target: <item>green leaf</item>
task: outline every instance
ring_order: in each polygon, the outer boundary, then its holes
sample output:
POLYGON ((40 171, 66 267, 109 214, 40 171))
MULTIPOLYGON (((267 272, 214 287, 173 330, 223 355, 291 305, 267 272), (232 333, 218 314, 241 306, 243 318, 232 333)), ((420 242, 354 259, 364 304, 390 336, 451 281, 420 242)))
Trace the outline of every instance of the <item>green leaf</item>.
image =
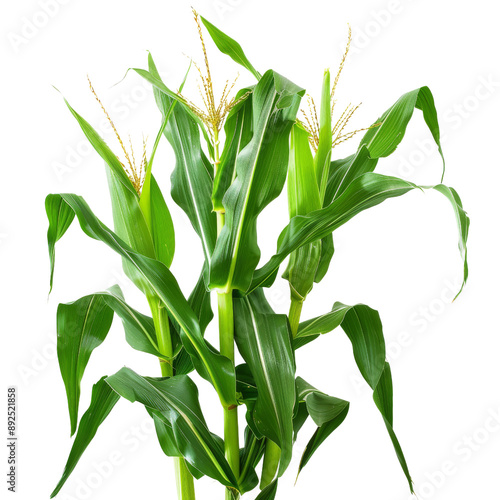
POLYGON ((314 160, 314 164, 317 183, 319 187, 319 197, 322 205, 323 203, 329 171, 332 148, 332 133, 331 110, 331 97, 330 74, 329 70, 325 70, 322 89, 320 108, 319 137, 319 142, 317 151, 314 160))
POLYGON ((277 492, 278 484, 278 480, 276 479, 261 491, 255 500, 274 500, 276 496, 277 492))
POLYGON ((50 271, 50 282, 49 293, 51 292, 53 285, 53 281, 55 258, 55 244, 65 233, 73 221, 75 214, 71 209, 61 198, 55 197, 46 197, 45 204, 46 212, 51 214, 53 221, 49 226, 47 234, 47 238, 49 249, 50 271))
MULTIPOLYGON (((155 258, 155 250, 153 240, 140 206, 139 198, 125 189, 111 169, 107 168, 108 179, 112 208, 114 231, 120 238, 136 252, 151 258, 155 258)), ((141 287, 142 276, 126 258, 122 260, 122 266, 126 275, 136 286, 141 287)))
POLYGON ((231 57, 231 59, 245 68, 253 74, 257 80, 261 80, 261 75, 252 65, 245 55, 239 43, 224 33, 200 15, 200 17, 203 23, 217 47, 221 52, 231 57))
POLYGON ((375 123, 380 123, 379 126, 369 129, 361 140, 360 146, 366 145, 371 158, 387 157, 394 152, 404 136, 408 122, 411 118, 415 108, 422 110, 424 119, 429 128, 443 160, 443 177, 444 175, 444 159, 440 142, 440 131, 433 96, 429 88, 425 86, 407 93, 400 97, 396 103, 387 110, 375 123))
POLYGON ((373 398, 377 407, 382 415, 383 419, 392 442, 402 469, 407 479, 411 493, 414 493, 413 486, 413 482, 402 450, 399 442, 393 429, 393 393, 392 378, 389 363, 386 362, 382 373, 373 395, 373 398))
POLYGON ((213 210, 217 211, 224 211, 223 198, 226 192, 236 177, 235 165, 237 156, 249 142, 252 136, 252 99, 251 88, 246 88, 239 91, 234 99, 237 101, 243 99, 236 106, 232 108, 227 117, 224 125, 225 141, 219 164, 215 176, 212 197, 213 210))
MULTIPOLYGON (((308 132, 299 124, 295 124, 292 128, 290 154, 288 169, 288 201, 290 218, 300 215, 305 215, 321 208, 320 196, 316 176, 314 162, 310 148, 308 132)), ((311 290, 317 273, 322 253, 322 241, 316 241, 303 246, 291 253, 288 265, 282 277, 289 281, 292 295, 296 300, 303 300, 311 290)))
POLYGON ((103 292, 98 292, 92 296, 102 298, 109 308, 119 316, 122 321, 124 327, 127 343, 133 348, 139 351, 151 354, 160 358, 167 359, 159 351, 154 323, 152 318, 143 314, 129 306, 125 301, 121 289, 116 285, 103 292))
POLYGON ((124 398, 132 402, 136 401, 160 413, 170 422, 177 447, 184 458, 194 467, 206 475, 229 487, 238 488, 238 484, 224 456, 223 448, 220 443, 208 429, 199 404, 197 387, 185 374, 169 378, 158 379, 141 376, 128 368, 122 368, 120 371, 106 379, 107 383, 124 398))
POLYGON ((383 370, 385 362, 385 343, 383 335, 382 324, 378 312, 363 304, 351 306, 336 302, 330 312, 326 314, 300 323, 297 335, 294 340, 294 348, 296 349, 309 342, 318 336, 329 332, 341 325, 352 343, 354 356, 361 373, 370 386, 374 389, 383 370))
MULTIPOLYGON (((211 306, 210 297, 210 293, 206 288, 203 276, 206 274, 203 269, 198 280, 188 299, 189 304, 193 310, 197 317, 199 322, 201 331, 203 335, 208 325, 212 320, 214 315, 211 306)), ((191 358, 185 349, 183 348, 174 360, 174 374, 189 374, 194 368, 191 358)), ((174 327, 179 332, 179 326, 175 322, 174 327)))
MULTIPOLYGON (((212 382, 220 397, 223 405, 228 406, 236 403, 234 367, 229 359, 221 355, 204 340, 196 315, 184 297, 175 278, 167 267, 163 263, 136 253, 98 219, 94 215, 82 197, 71 194, 61 194, 48 197, 60 197, 74 211, 78 218, 83 231, 89 236, 104 243, 134 266, 142 280, 138 283, 145 294, 157 297, 164 303, 170 317, 180 325, 182 342, 192 359, 195 367, 201 376, 212 382)), ((50 210, 47 214, 51 225, 57 224, 57 214, 50 210)), ((53 252, 54 241, 49 240, 49 253, 53 252)), ((56 207, 58 203, 50 202, 49 207, 56 207)), ((59 230, 53 229, 54 234, 58 234, 59 230)))
MULTIPOLYGON (((323 238, 348 221, 360 212, 377 205, 390 198, 400 196, 415 188, 423 189, 414 184, 395 177, 386 176, 369 172, 357 177, 339 197, 326 207, 304 216, 295 216, 279 236, 277 253, 261 268, 255 271, 252 283, 247 293, 260 286, 270 286, 274 280, 280 263, 292 252, 301 246, 323 238)), ((461 205, 461 201, 455 191, 441 184, 433 187, 423 187, 427 189, 435 189, 445 195, 451 203, 457 218, 459 233, 459 244, 464 262, 464 284, 467 277, 467 255, 465 250, 467 241, 469 224, 467 216, 461 205)))
POLYGON ((292 453, 293 435, 292 415, 295 402, 295 364, 291 342, 291 333, 286 315, 274 314, 265 298, 262 290, 257 290, 252 295, 234 300, 235 338, 239 351, 248 365, 255 381, 257 389, 257 398, 253 413, 253 420, 260 433, 275 442, 281 449, 279 475, 283 474, 290 461, 292 453))
POLYGON ((90 406, 82 418, 61 479, 52 493, 51 498, 57 495, 60 490, 76 466, 80 458, 94 437, 99 427, 119 400, 119 396, 113 391, 105 381, 106 377, 102 377, 93 387, 90 406))
POLYGON ((464 265, 463 281, 460 289, 455 298, 456 299, 463 289, 467 281, 468 277, 467 245, 470 220, 466 213, 463 209, 461 200, 457 192, 453 188, 440 184, 432 188, 444 195, 450 202, 453 208, 459 230, 459 239, 458 246, 464 265))
POLYGON ((154 92, 156 90, 160 91, 164 99, 164 103, 168 103, 167 107, 159 103, 157 95, 155 97, 158 106, 162 112, 163 116, 168 116, 168 112, 174 108, 170 108, 171 100, 177 102, 176 107, 181 107, 199 126, 204 136, 209 152, 210 156, 213 156, 213 146, 201 119, 196 114, 189 106, 184 98, 178 93, 171 91, 164 83, 161 79, 158 71, 154 63, 151 53, 148 53, 148 63, 149 71, 138 68, 131 68, 131 70, 136 72, 136 73, 147 81, 152 84, 154 92))
POLYGON ((255 271, 248 293, 260 286, 270 286, 274 280, 277 271, 282 261, 292 252, 300 247, 325 237, 362 211, 377 205, 389 198, 399 196, 417 187, 415 185, 398 178, 369 173, 355 179, 344 193, 336 200, 326 207, 303 216, 301 215, 294 217, 279 236, 277 253, 263 267, 255 271))
POLYGON ((59 304, 57 311, 57 350, 59 365, 66 391, 71 425, 71 435, 73 435, 77 428, 81 381, 87 364, 94 349, 104 341, 110 329, 113 319, 113 314, 101 297, 90 295, 68 304, 59 304))
MULTIPOLYGON (((211 198, 213 187, 213 167, 205 155, 201 147, 199 126, 185 106, 177 106, 170 111, 173 99, 155 87, 154 93, 157 104, 164 118, 170 113, 164 134, 173 148, 176 159, 176 165, 171 177, 171 195, 175 202, 183 209, 201 240, 206 262, 210 265, 211 258, 217 236, 217 228, 216 215, 212 210, 211 198)), ((150 72, 161 82, 159 75, 150 55, 149 62, 150 72)))
POLYGON ((65 102, 70 111, 79 124, 83 132, 97 153, 98 153, 118 179, 129 192, 137 198, 138 196, 135 190, 122 165, 117 157, 111 150, 91 125, 80 115, 74 110, 66 99, 64 99, 65 102))
MULTIPOLYGON (((111 200, 115 232, 130 246, 137 252, 150 257, 155 257, 155 251, 151 234, 141 208, 138 194, 133 186, 120 161, 90 124, 71 107, 69 103, 65 100, 69 109, 78 122, 85 135, 96 151, 105 161, 111 200)), ((133 268, 124 260, 123 265, 125 274, 135 283, 138 278, 133 268)))
POLYGON ((242 494, 253 490, 258 484, 258 477, 255 470, 264 453, 265 447, 265 439, 258 439, 249 426, 246 426, 244 433, 244 446, 240 450, 240 476, 239 481, 242 494))
POLYGON ((366 146, 363 144, 355 154, 343 159, 331 162, 330 166, 329 175, 325 195, 324 206, 328 205, 339 197, 356 178, 366 173, 373 172, 378 162, 378 158, 372 159, 366 146))
POLYGON ((164 263, 168 268, 172 264, 175 251, 175 233, 171 215, 165 201, 162 193, 153 175, 151 178, 151 224, 153 240, 155 251, 156 259, 164 263))
POLYGON ((307 321, 300 324, 296 340, 311 338, 330 331, 340 325, 352 343, 354 357, 361 374, 374 392, 374 399, 377 406, 382 415, 398 458, 411 490, 413 492, 412 480, 399 442, 393 430, 392 409, 392 382, 389 366, 385 359, 386 353, 381 321, 378 312, 365 305, 360 304, 353 306, 348 306, 337 302, 330 313, 307 321))
POLYGON ((301 458, 298 473, 304 468, 314 453, 330 434, 339 427, 346 418, 349 408, 349 402, 325 394, 319 391, 298 376, 297 383, 298 398, 300 402, 305 402, 306 409, 308 414, 318 427, 307 445, 301 458))
POLYGON ((253 136, 249 143, 239 154, 236 160, 236 178, 224 196, 223 203, 226 214, 225 224, 217 240, 210 272, 210 287, 227 291, 234 288, 245 292, 251 282, 252 274, 260 258, 260 251, 256 242, 256 224, 258 215, 269 203, 279 195, 285 182, 289 150, 289 133, 295 119, 300 100, 304 91, 270 69, 257 84, 252 95, 253 115, 253 136))

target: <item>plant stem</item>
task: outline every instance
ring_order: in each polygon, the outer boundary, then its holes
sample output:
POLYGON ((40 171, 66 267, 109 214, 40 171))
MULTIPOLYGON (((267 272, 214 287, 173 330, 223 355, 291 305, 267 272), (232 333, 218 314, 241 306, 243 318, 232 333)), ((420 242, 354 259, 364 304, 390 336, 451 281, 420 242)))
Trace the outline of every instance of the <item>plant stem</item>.
POLYGON ((289 313, 289 321, 293 337, 295 338, 297 334, 299 325, 302 308, 303 304, 303 300, 296 299, 292 296, 289 313))
MULTIPOLYGON (((159 299, 149 299, 148 297, 157 336, 158 351, 167 357, 172 359, 173 353, 172 342, 170 332, 169 320, 167 311, 159 299)), ((195 494, 193 477, 187 468, 184 458, 180 457, 173 457, 174 463, 178 500, 195 500, 195 494)), ((160 364, 161 372, 163 377, 169 377, 173 376, 173 367, 171 362, 160 358, 160 364)))
MULTIPOLYGON (((221 354, 229 358, 235 365, 234 329, 233 306, 232 291, 225 293, 218 293, 218 307, 219 327, 220 349, 221 354)), ((238 413, 238 409, 235 405, 234 407, 224 408, 224 445, 226 458, 236 478, 239 478, 239 471, 240 467, 239 452, 238 413)), ((214 168, 216 174, 220 162, 219 149, 219 141, 218 132, 215 128, 213 132, 214 140, 214 168)), ((217 211, 217 235, 219 235, 225 223, 225 213, 221 211, 217 211)), ((233 490, 226 488, 225 496, 226 500, 235 500, 240 496, 233 490)))
POLYGON ((279 464, 281 455, 281 450, 279 446, 271 440, 267 438, 266 443, 260 486, 261 489, 263 489, 270 484, 273 480, 275 476, 278 469, 279 464))
MULTIPOLYGON (((220 338, 220 352, 234 363, 235 359, 234 336, 233 307, 232 292, 218 294, 219 330, 220 338)), ((224 408, 224 438, 225 454, 229 464, 235 476, 239 478, 239 446, 238 423, 238 417, 237 406, 224 408)), ((233 492, 227 488, 226 493, 226 499, 234 499, 233 492)))

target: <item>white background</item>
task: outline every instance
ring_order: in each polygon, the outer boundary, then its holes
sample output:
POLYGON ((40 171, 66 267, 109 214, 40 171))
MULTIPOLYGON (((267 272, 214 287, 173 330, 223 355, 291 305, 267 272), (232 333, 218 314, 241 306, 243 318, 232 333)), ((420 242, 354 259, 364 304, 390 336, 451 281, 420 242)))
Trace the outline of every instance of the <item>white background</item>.
MULTIPOLYGON (((470 2, 418 0, 328 1, 199 0, 196 9, 241 43, 251 61, 261 72, 272 67, 317 96, 325 66, 337 70, 350 22, 353 30, 353 46, 337 91, 338 107, 364 101, 351 124, 354 129, 370 124, 403 93, 426 84, 433 90, 440 119, 447 166, 446 183, 457 189, 471 218, 469 249, 470 279, 462 295, 452 304, 462 273, 453 212, 445 199, 435 192, 413 192, 361 214, 335 233, 336 252, 329 275, 311 294, 304 309, 303 319, 328 311, 334 301, 363 302, 381 311, 394 379, 396 429, 421 499, 450 500, 497 497, 500 453, 499 335, 497 318, 499 265, 498 184, 500 179, 498 150, 500 85, 498 17, 491 0, 470 2)), ((43 0, 22 0, 2 6, 1 153, 2 182, 0 232, 1 278, 2 388, 16 384, 19 391, 19 470, 17 499, 45 500, 59 479, 71 445, 64 390, 55 357, 55 313, 58 302, 67 302, 118 282, 133 305, 144 309, 140 296, 121 274, 120 261, 103 245, 86 238, 75 223, 58 245, 54 292, 49 301, 44 198, 48 192, 74 192, 84 196, 99 218, 112 223, 102 160, 86 146, 82 133, 52 84, 99 130, 103 117, 86 84, 87 72, 123 136, 130 134, 139 148, 142 133, 148 136, 150 149, 160 121, 150 90, 133 73, 115 87, 129 66, 145 67, 149 49, 169 86, 177 87, 189 61, 185 54, 201 62, 200 48, 188 1, 48 0, 50 15, 44 14, 43 0)), ((349 343, 340 331, 319 339, 298 354, 298 373, 324 392, 352 401, 348 418, 311 460, 294 488, 296 466, 313 426, 308 424, 297 442, 294 462, 281 482, 279 498, 408 500, 409 492, 381 418, 356 370, 349 343)), ((58 499, 174 498, 173 466, 162 454, 142 407, 121 401, 103 425, 58 499), (101 464, 115 460, 111 471, 101 464)), ((428 185, 439 182, 442 165, 418 110, 394 156, 379 162, 379 171, 428 185)), ((157 361, 126 346, 120 323, 116 320, 106 342, 93 354, 83 381, 81 409, 88 407, 91 383, 126 364, 144 375, 158 375, 157 361)), ((177 230, 177 251, 172 270, 187 295, 195 282, 201 263, 200 246, 184 213, 167 197, 177 230)), ((264 259, 274 252, 278 232, 287 222, 286 200, 282 197, 260 216, 259 230, 264 259)), ((208 43, 213 75, 218 87, 241 71, 240 85, 253 79, 208 43)), ((154 170, 166 194, 174 158, 166 141, 161 142, 154 170)), ((221 411, 208 384, 200 383, 205 413, 213 431, 221 433, 221 411)), ((269 299, 279 312, 288 310, 287 283, 280 279, 269 299)), ((196 484, 199 499, 222 498, 222 488, 207 478, 196 484)), ((353 140, 334 151, 334 158, 350 155, 358 141, 353 140)), ((187 94, 198 99, 193 74, 187 94)), ((117 152, 112 134, 101 130, 117 152)), ((215 343, 213 324, 207 336, 215 343)))

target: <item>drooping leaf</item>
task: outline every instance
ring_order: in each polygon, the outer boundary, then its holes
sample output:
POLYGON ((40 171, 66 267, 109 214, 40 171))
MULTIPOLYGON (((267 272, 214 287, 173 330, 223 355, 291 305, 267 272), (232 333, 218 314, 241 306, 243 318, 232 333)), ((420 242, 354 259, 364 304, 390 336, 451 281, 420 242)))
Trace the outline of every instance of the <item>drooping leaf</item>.
POLYGON ((269 69, 256 86, 252 94, 253 118, 253 136, 249 143, 239 154, 236 160, 236 178, 227 191, 223 200, 226 216, 225 224, 217 240, 210 272, 210 287, 225 290, 235 289, 246 291, 251 282, 252 274, 260 257, 260 251, 256 242, 256 224, 258 215, 281 191, 285 182, 289 149, 289 133, 295 119, 300 100, 304 91, 269 69))
POLYGON ((403 138, 408 124, 415 108, 422 110, 424 119, 433 137, 443 161, 443 176, 444 174, 444 159, 440 142, 440 131, 433 96, 429 88, 425 86, 409 92, 400 97, 396 103, 387 110, 375 123, 379 123, 381 125, 369 129, 361 140, 360 146, 366 145, 371 158, 375 158, 386 157, 393 153, 403 138))
POLYGON ((340 325, 351 342, 356 363, 363 377, 374 392, 374 399, 383 417, 396 453, 412 492, 412 481, 401 447, 393 429, 392 414, 392 383, 389 366, 385 359, 386 353, 381 321, 378 312, 365 305, 346 306, 337 302, 330 313, 301 323, 296 340, 308 339, 330 331, 340 325))
POLYGON ((274 313, 265 298, 261 289, 248 296, 234 299, 235 335, 236 343, 253 376, 257 389, 257 398, 253 413, 253 420, 260 433, 275 442, 281 449, 279 475, 283 474, 291 459, 293 439, 292 415, 295 402, 295 363, 291 343, 291 335, 286 315, 279 315, 274 313))
POLYGON ((68 478, 76 466, 80 458, 94 437, 98 429, 120 398, 110 387, 105 381, 105 377, 103 377, 93 386, 90 406, 82 418, 61 479, 52 493, 51 498, 57 495, 68 478))
POLYGON ((71 436, 76 431, 78 419, 78 412, 80 396, 80 385, 84 372, 93 350, 104 341, 110 329, 113 319, 113 313, 101 297, 90 295, 67 304, 59 304, 57 311, 57 352, 60 370, 66 391, 71 425, 71 436))
MULTIPOLYGON (((380 157, 388 156, 394 151, 403 138, 408 123, 416 106, 423 111, 424 118, 436 142, 439 152, 443 156, 440 144, 440 136, 436 110, 431 92, 426 86, 404 95, 388 110, 384 114, 364 136, 356 153, 344 159, 332 161, 330 165, 324 198, 323 207, 325 207, 341 195, 353 180, 365 173, 373 172, 380 157)), ((319 282, 327 272, 333 253, 333 240, 330 235, 322 239, 322 255, 315 281, 319 282)), ((444 158, 443 160, 443 175, 444 173, 444 158)))
MULTIPOLYGON (((339 197, 328 206, 304 216, 295 216, 279 236, 277 253, 261 268, 255 271, 251 285, 247 293, 260 286, 270 286, 273 282, 280 264, 293 251, 301 246, 325 237, 359 213, 367 209, 377 205, 390 198, 400 196, 419 186, 401 179, 369 172, 357 177, 339 197)), ((461 205, 460 199, 454 195, 450 188, 440 184, 431 188, 441 192, 449 192, 447 198, 451 202, 459 223, 459 247, 465 249, 468 235, 468 218, 461 205)), ((467 275, 467 256, 464 250, 461 255, 464 259, 464 282, 467 275)))
POLYGON ((241 150, 247 145, 252 136, 252 96, 250 88, 246 88, 239 91, 235 97, 236 101, 242 100, 236 106, 231 109, 226 119, 224 127, 225 139, 224 146, 214 180, 212 199, 213 209, 216 211, 224 211, 223 198, 227 190, 235 179, 236 173, 235 169, 236 159, 241 150))
POLYGON ((392 377, 389 363, 386 362, 382 373, 373 395, 374 401, 382 416, 400 464, 409 484, 410 491, 414 494, 413 486, 413 482, 401 447, 393 428, 393 394, 392 377))
MULTIPOLYGON (((158 297, 165 305, 170 317, 179 323, 182 343, 192 359, 196 369, 201 376, 212 382, 225 406, 236 404, 234 367, 229 359, 221 355, 204 340, 197 317, 182 293, 177 282, 170 271, 163 263, 136 253, 98 219, 94 215, 82 197, 71 194, 48 195, 62 200, 74 211, 78 218, 83 231, 89 236, 104 243, 133 265, 137 271, 137 275, 141 277, 139 284, 142 290, 148 295, 158 297)), ((59 206, 56 202, 48 202, 49 209, 47 213, 50 225, 55 225, 59 221, 57 214, 51 208, 59 206)), ((49 240, 49 253, 53 253, 55 241, 49 240)), ((49 232, 53 234, 60 234, 57 228, 49 232)))
POLYGON ((217 47, 223 53, 227 55, 237 63, 241 65, 253 74, 257 80, 260 80, 261 76, 259 72, 255 69, 245 55, 239 43, 224 33, 207 20, 201 16, 200 16, 203 23, 217 47))
POLYGON ((53 281, 55 258, 55 244, 65 233, 73 221, 75 214, 61 198, 47 197, 45 201, 45 208, 47 213, 51 213, 54 222, 49 225, 47 237, 49 248, 50 273, 49 286, 49 293, 51 292, 53 285, 53 281))
POLYGON ((106 379, 107 383, 124 398, 132 402, 136 401, 162 414, 171 424, 174 437, 178 448, 183 457, 194 467, 206 475, 229 487, 238 488, 238 484, 224 455, 224 451, 221 444, 208 429, 199 404, 197 387, 185 374, 169 378, 158 379, 140 376, 129 368, 122 368, 120 371, 106 379))
POLYGON ((346 418, 349 408, 349 402, 325 394, 319 391, 298 376, 297 381, 297 388, 299 401, 304 402, 308 414, 316 424, 317 428, 307 445, 301 458, 298 473, 304 468, 314 453, 332 432, 337 429, 346 418))

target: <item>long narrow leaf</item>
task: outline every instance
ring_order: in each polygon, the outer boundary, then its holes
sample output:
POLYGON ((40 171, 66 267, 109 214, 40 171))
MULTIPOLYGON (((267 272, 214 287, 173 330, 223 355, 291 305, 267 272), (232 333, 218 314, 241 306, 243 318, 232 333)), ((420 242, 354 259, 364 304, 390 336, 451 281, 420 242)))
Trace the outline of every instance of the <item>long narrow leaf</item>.
POLYGON ((306 446, 300 461, 298 473, 304 468, 314 453, 332 432, 338 428, 346 418, 349 408, 349 402, 324 394, 316 389, 301 378, 297 376, 297 388, 299 401, 305 403, 307 413, 318 427, 306 446))
POLYGON ((171 424, 177 447, 186 460, 203 473, 229 487, 238 488, 238 484, 224 455, 223 448, 208 429, 199 404, 197 387, 185 374, 169 378, 159 379, 141 376, 127 368, 122 368, 119 372, 107 378, 107 382, 118 394, 132 402, 136 401, 146 406, 161 413, 171 424))
POLYGON ((252 65, 245 55, 239 43, 224 33, 207 20, 201 16, 200 16, 203 23, 217 47, 223 53, 227 55, 236 62, 241 65, 253 74, 257 80, 260 80, 261 76, 259 72, 252 65))
MULTIPOLYGON (((198 320, 194 312, 184 297, 173 275, 165 265, 158 261, 136 253, 94 215, 82 197, 71 194, 49 195, 49 196, 63 199, 68 206, 74 211, 78 218, 83 231, 89 236, 104 243, 133 265, 141 279, 140 286, 145 293, 159 298, 165 305, 170 316, 180 325, 182 343, 192 358, 195 367, 201 376, 212 382, 220 397, 223 404, 227 406, 236 403, 234 368, 230 360, 216 352, 203 338, 198 320)), ((57 206, 57 203, 49 202, 47 215, 51 226, 58 223, 58 213, 49 209, 57 206)), ((49 240, 49 253, 53 253, 54 240, 49 240)), ((53 229, 49 234, 58 234, 59 230, 53 229)))
MULTIPOLYGON (((305 216, 298 216, 292 219, 290 223, 282 232, 279 238, 277 253, 261 268, 254 273, 253 280, 248 293, 260 286, 270 286, 274 280, 280 263, 293 251, 301 246, 325 237, 344 224, 360 212, 377 205, 390 198, 400 196, 419 186, 398 178, 372 173, 367 173, 356 178, 340 196, 328 206, 305 216)), ((469 220, 455 191, 443 185, 439 185, 427 188, 443 193, 451 203, 457 218, 459 234, 459 245, 464 263, 464 284, 467 278, 467 255, 465 250, 468 236, 469 220)))
POLYGON ((279 476, 284 472, 291 459, 293 439, 292 415, 295 402, 295 363, 291 343, 291 334, 286 316, 273 313, 265 298, 262 290, 257 290, 253 295, 235 300, 235 339, 239 350, 249 367, 257 386, 257 398, 253 413, 253 419, 261 434, 273 440, 281 449, 279 476))
POLYGON ((210 272, 210 288, 229 290, 233 288, 246 291, 251 282, 253 272, 260 258, 260 251, 256 242, 256 224, 258 215, 282 190, 286 176, 289 148, 289 133, 295 118, 300 101, 304 91, 269 69, 255 87, 252 98, 253 112, 253 136, 249 143, 239 154, 236 161, 236 178, 226 193, 223 202, 226 214, 226 222, 217 240, 210 272))
POLYGON ((413 492, 412 480, 399 442, 393 430, 392 411, 392 383, 389 366, 385 359, 386 353, 381 321, 378 312, 365 305, 346 306, 337 302, 329 314, 301 323, 296 340, 309 339, 332 330, 340 325, 351 342, 356 363, 363 377, 374 392, 374 399, 378 408, 382 415, 398 458, 411 490, 413 492))
POLYGON ((57 311, 57 352, 60 370, 66 391, 71 425, 71 436, 76 430, 77 426, 80 395, 80 385, 84 372, 93 350, 104 341, 110 329, 113 319, 113 313, 101 297, 90 295, 68 304, 59 304, 57 311))
POLYGON ((82 455, 94 437, 98 429, 120 398, 110 387, 105 381, 105 377, 103 377, 93 386, 90 406, 82 418, 72 447, 61 479, 52 493, 51 498, 57 495, 70 475, 73 471, 82 455))

